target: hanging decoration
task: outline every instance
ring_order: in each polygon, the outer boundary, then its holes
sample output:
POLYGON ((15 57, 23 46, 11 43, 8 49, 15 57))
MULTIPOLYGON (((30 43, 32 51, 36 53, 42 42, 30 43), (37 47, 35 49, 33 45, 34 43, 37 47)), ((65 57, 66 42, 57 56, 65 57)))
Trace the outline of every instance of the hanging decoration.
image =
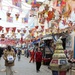
POLYGON ((3 29, 2 25, 1 27, 0 25, 0 31, 3 29))
POLYGON ((16 19, 17 21, 20 15, 18 12, 17 14, 15 14, 16 19))
POLYGON ((8 33, 10 28, 8 28, 10 27, 6 28, 6 32, 8 33))
POLYGON ((4 41, 5 35, 3 34, 1 34, 1 41, 4 41))
POLYGON ((7 13, 7 17, 10 17, 11 13, 7 12, 6 15, 7 13))
POLYGON ((7 22, 13 22, 13 17, 11 17, 11 13, 7 12, 6 15, 7 13, 7 22))
POLYGON ((34 10, 35 9, 31 8, 30 13, 30 17, 34 17, 34 10))
POLYGON ((26 33, 26 30, 24 28, 23 33, 26 33))
POLYGON ((8 12, 12 12, 13 8, 14 7, 8 6, 8 12))
POLYGON ((17 31, 19 34, 21 30, 19 29, 17 29, 17 31))
POLYGON ((29 11, 23 19, 22 17, 22 23, 28 23, 29 15, 29 11))
POLYGON ((41 26, 42 30, 44 30, 44 26, 41 26))
POLYGON ((5 38, 5 35, 3 34, 1 34, 1 38, 5 38))
POLYGON ((22 18, 22 23, 28 23, 28 19, 29 18, 26 17, 22 18))
POLYGON ((21 0, 12 0, 12 4, 16 6, 21 8, 21 0))
POLYGON ((45 29, 45 32, 49 32, 49 29, 45 29))
POLYGON ((38 26, 35 26, 36 29, 38 29, 38 26))
POLYGON ((13 22, 13 17, 8 17, 7 20, 7 22, 13 22))
POLYGON ((2 33, 4 33, 4 30, 2 28, 2 33))
MULTIPOLYGON (((47 5, 46 4, 43 11, 39 13, 40 18, 40 20, 41 18, 44 23, 44 19, 47 20, 48 23, 51 19, 52 21, 53 16, 54 18, 54 13, 55 9, 52 9, 52 11, 49 10, 49 6, 47 5)), ((41 23, 42 23, 42 22, 41 21, 41 23)))
POLYGON ((16 27, 13 27, 12 30, 12 32, 15 32, 16 31, 16 27))
POLYGON ((67 18, 69 17, 72 11, 72 9, 69 3, 68 5, 68 9, 65 13, 64 11, 63 15, 66 19, 67 18))
POLYGON ((44 14, 41 13, 39 16, 39 23, 44 24, 45 20, 44 14))
POLYGON ((29 30, 29 33, 33 32, 31 31, 33 30, 29 30))

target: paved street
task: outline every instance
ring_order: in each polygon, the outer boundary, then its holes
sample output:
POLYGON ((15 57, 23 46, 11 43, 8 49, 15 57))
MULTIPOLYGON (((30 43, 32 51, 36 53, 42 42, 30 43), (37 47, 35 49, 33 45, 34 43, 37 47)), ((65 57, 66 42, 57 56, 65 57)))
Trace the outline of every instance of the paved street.
MULTIPOLYGON (((16 57, 16 59, 14 69, 14 70, 17 72, 13 74, 16 75, 52 75, 50 70, 49 70, 47 66, 42 65, 39 73, 37 73, 35 67, 35 63, 29 63, 29 58, 27 58, 22 55, 21 60, 22 61, 18 61, 16 57)), ((0 61, 0 70, 4 69, 5 68, 4 64, 4 60, 2 58, 0 61)), ((0 71, 0 75, 6 75, 5 72, 0 71)))

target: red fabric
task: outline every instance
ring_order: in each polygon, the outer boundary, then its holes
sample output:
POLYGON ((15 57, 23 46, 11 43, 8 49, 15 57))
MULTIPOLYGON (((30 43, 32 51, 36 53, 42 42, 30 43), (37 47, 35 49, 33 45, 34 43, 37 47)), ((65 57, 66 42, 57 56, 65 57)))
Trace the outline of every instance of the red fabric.
POLYGON ((44 26, 41 26, 42 29, 44 29, 44 26))
POLYGON ((42 60, 42 52, 36 52, 36 62, 41 62, 42 60))
POLYGON ((6 31, 9 32, 9 29, 11 28, 6 28, 6 31))
POLYGON ((35 52, 33 51, 31 52, 30 53, 31 57, 34 58, 35 52))
POLYGON ((16 31, 16 27, 13 27, 12 30, 12 32, 15 32, 16 31))
POLYGON ((47 21, 49 22, 54 16, 54 12, 53 11, 49 11, 48 14, 47 21))
POLYGON ((0 31, 3 29, 2 25, 1 27, 0 25, 0 31))

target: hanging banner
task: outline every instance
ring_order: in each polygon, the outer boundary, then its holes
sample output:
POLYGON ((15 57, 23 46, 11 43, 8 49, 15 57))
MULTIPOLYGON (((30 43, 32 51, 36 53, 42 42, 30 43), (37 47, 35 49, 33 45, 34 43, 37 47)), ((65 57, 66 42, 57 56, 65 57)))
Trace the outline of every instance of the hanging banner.
POLYGON ((2 25, 1 27, 0 25, 0 31, 3 29, 2 25))
POLYGON ((22 17, 22 23, 28 23, 29 15, 29 11, 23 19, 22 17))
POLYGON ((7 22, 13 22, 13 17, 7 17, 7 22))
POLYGON ((12 0, 12 4, 18 7, 21 7, 21 0, 12 0))
POLYGON ((6 28, 6 32, 8 33, 10 28, 6 28))
POLYGON ((19 29, 17 29, 17 31, 19 34, 21 30, 19 29))
POLYGON ((16 27, 13 27, 12 30, 12 32, 15 32, 16 31, 16 27))

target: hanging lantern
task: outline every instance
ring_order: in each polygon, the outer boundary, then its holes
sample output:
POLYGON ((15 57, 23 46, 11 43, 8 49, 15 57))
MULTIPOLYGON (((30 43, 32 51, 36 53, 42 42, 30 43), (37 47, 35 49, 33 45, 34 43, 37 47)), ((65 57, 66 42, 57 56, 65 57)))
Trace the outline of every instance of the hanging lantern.
POLYGON ((48 30, 50 29, 45 29, 46 32, 50 31, 48 30))
POLYGON ((5 38, 5 35, 3 34, 1 34, 1 38, 5 38))
POLYGON ((2 33, 4 33, 4 30, 2 30, 2 33))
POLYGON ((25 33, 20 33, 23 38, 24 34, 25 33))
POLYGON ((17 21, 19 17, 19 16, 18 12, 16 15, 15 13, 16 19, 17 21))
POLYGON ((5 35, 3 34, 1 34, 1 41, 4 41, 5 35))
POLYGON ((23 43, 23 38, 22 36, 20 40, 21 44, 23 43))

